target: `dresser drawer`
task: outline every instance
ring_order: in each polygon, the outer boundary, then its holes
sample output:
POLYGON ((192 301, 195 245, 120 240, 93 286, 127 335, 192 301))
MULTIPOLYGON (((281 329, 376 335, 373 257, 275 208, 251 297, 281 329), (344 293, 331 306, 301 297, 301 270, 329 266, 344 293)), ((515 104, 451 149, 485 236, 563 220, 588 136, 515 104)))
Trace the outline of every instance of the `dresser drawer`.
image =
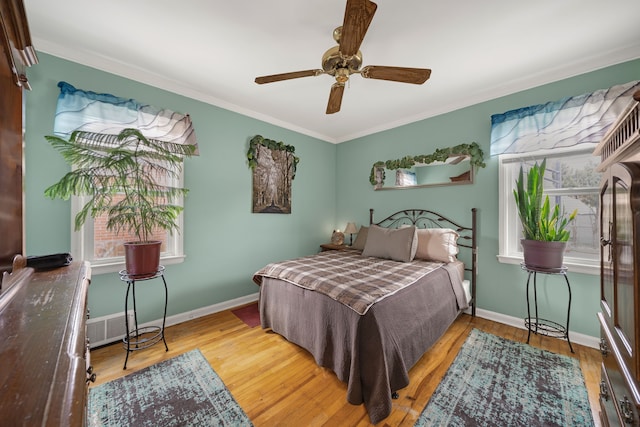
POLYGON ((613 427, 622 425, 622 421, 619 416, 619 412, 616 403, 613 391, 611 387, 611 383, 607 374, 607 371, 603 363, 602 365, 601 370, 601 377, 599 398, 600 408, 600 418, 601 422, 604 427, 613 427))
POLYGON ((639 416, 640 410, 639 394, 636 381, 631 377, 629 371, 624 364, 619 351, 606 324, 602 322, 601 314, 599 313, 601 324, 601 335, 602 367, 600 391, 601 419, 610 425, 640 426, 639 416))

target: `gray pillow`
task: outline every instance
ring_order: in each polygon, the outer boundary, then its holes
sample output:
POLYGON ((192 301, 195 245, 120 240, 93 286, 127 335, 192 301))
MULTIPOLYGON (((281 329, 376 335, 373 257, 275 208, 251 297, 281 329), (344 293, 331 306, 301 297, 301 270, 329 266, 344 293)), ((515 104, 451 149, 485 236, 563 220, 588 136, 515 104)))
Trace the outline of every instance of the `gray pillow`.
POLYGON ((365 246, 361 255, 389 259, 404 262, 409 262, 414 259, 417 248, 416 226, 412 226, 399 229, 391 229, 383 228, 372 224, 369 228, 365 246))
POLYGON ((368 232, 368 227, 364 226, 361 226, 357 234, 356 240, 355 241, 352 246, 353 249, 362 250, 364 249, 367 238, 368 232))

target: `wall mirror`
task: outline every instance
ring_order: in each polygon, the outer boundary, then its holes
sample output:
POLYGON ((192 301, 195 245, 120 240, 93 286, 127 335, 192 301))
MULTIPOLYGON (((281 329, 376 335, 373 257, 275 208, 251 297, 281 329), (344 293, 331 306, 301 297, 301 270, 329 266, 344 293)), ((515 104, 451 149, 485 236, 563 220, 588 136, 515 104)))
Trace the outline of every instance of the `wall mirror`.
POLYGON ((381 161, 374 163, 370 176, 370 181, 375 190, 404 189, 437 186, 472 184, 476 167, 484 167, 483 152, 475 142, 437 150, 433 154, 427 155, 409 156, 396 160, 381 161))

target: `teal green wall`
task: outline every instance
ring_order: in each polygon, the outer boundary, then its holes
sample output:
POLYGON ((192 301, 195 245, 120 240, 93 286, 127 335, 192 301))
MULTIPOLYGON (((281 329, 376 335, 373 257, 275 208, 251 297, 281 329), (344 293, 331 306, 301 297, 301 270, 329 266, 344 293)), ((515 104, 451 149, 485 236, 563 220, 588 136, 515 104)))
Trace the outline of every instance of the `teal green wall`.
MULTIPOLYGON (((320 243, 326 242, 335 226, 336 145, 322 141, 204 103, 48 55, 39 52, 40 63, 29 70, 29 77, 33 90, 26 93, 25 167, 25 188, 26 246, 28 255, 70 251, 70 202, 46 199, 43 194, 45 188, 58 180, 69 169, 60 155, 51 148, 43 137, 52 133, 59 81, 64 80, 78 88, 133 98, 143 102, 190 114, 196 130, 201 155, 186 160, 185 183, 190 192, 185 202, 185 225, 183 230, 186 258, 182 264, 168 266, 166 276, 169 286, 169 314, 176 314, 258 292, 258 288, 251 280, 252 274, 268 262, 317 252, 320 243), (245 158, 249 140, 257 134, 293 145, 301 160, 292 187, 292 214, 251 214, 252 175, 245 158)), ((125 289, 115 273, 93 276, 89 297, 89 306, 93 317, 123 311, 125 289)), ((153 303, 162 295, 154 286, 154 281, 138 289, 139 304, 153 303)))
MULTIPOLYGON (((178 95, 48 55, 39 53, 40 63, 28 71, 33 90, 26 95, 25 204, 27 255, 69 251, 71 222, 69 202, 46 200, 42 191, 69 169, 62 159, 43 139, 52 129, 59 80, 65 80, 79 88, 123 96, 190 114, 196 128, 202 156, 186 160, 186 185, 191 191, 186 201, 184 234, 186 259, 183 264, 167 266, 170 295, 169 314, 176 314, 258 292, 250 276, 267 262, 315 253, 319 244, 328 241, 332 228, 344 228, 347 222, 368 223, 368 208, 375 208, 378 219, 401 208, 420 207, 448 213, 452 219, 467 223, 473 206, 478 208, 480 237, 478 305, 481 309, 516 317, 524 317, 526 310, 524 291, 526 277, 519 266, 498 263, 498 178, 497 159, 489 158, 490 116, 496 113, 583 93, 640 78, 640 59, 486 102, 394 129, 335 145, 178 95), (473 185, 390 191, 373 191, 368 179, 371 166, 375 161, 400 158, 406 155, 428 154, 437 148, 477 141, 486 153, 487 167, 478 171, 473 185), (249 139, 257 134, 294 145, 301 160, 293 187, 292 215, 251 214, 251 176, 245 157, 249 139)), ((595 315, 599 308, 598 276, 569 273, 573 292, 571 327, 573 331, 593 336, 600 335, 595 315)), ((94 276, 90 289, 89 304, 93 317, 123 311, 124 287, 115 274, 94 276)), ((566 287, 550 278, 540 293, 542 314, 562 318, 566 312, 566 287)), ((158 292, 150 287, 142 301, 158 301, 158 292)))
MULTIPOLYGON (((336 219, 339 224, 354 220, 359 225, 368 223, 368 208, 375 208, 378 220, 402 208, 425 208, 449 214, 452 219, 469 224, 470 210, 473 206, 479 209, 479 277, 477 300, 479 308, 519 318, 526 316, 525 284, 526 276, 519 266, 499 263, 496 257, 498 252, 498 158, 489 158, 490 118, 493 114, 554 100, 640 79, 640 59, 475 105, 408 125, 343 143, 338 145, 337 160, 338 185, 336 219), (475 141, 484 149, 487 167, 477 171, 474 184, 470 185, 389 191, 374 191, 368 180, 372 164, 378 160, 396 159, 407 155, 428 154, 439 148, 475 141)), ((599 277, 569 272, 569 277, 573 293, 571 321, 571 330, 591 336, 599 336, 596 314, 599 309, 599 277)), ((540 316, 561 319, 566 315, 567 292, 564 283, 557 276, 538 282, 549 286, 539 286, 540 316)))

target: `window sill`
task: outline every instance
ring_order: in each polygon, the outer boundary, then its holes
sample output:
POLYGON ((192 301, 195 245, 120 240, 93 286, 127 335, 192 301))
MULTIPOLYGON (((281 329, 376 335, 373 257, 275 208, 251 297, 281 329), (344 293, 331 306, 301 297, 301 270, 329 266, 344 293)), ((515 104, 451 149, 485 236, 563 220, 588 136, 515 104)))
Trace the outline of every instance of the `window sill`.
MULTIPOLYGON (((569 272, 581 273, 585 274, 596 275, 600 275, 600 265, 593 263, 589 263, 585 261, 579 262, 573 262, 569 259, 565 258, 564 264, 568 269, 569 272)), ((506 255, 497 255, 498 261, 502 263, 520 265, 523 261, 522 256, 506 255)))
MULTIPOLYGON (((125 268, 124 258, 120 261, 116 261, 108 263, 103 262, 103 263, 96 264, 92 262, 91 265, 91 269, 92 275, 97 275, 118 272, 125 268)), ((184 254, 180 256, 173 256, 161 257, 160 261, 161 265, 169 265, 182 263, 186 257, 184 254)))

